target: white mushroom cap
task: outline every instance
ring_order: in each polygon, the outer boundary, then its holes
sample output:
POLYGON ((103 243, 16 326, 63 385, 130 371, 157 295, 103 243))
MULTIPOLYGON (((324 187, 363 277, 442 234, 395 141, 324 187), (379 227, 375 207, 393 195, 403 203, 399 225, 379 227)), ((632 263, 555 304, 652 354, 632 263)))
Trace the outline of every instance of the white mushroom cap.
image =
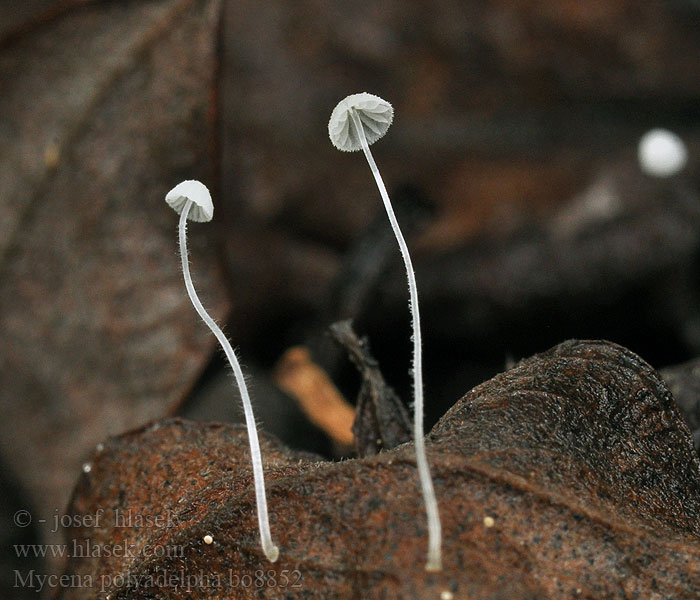
POLYGON ((638 148, 638 159, 642 170, 648 175, 656 177, 667 177, 677 174, 686 164, 688 156, 686 147, 680 137, 670 131, 656 128, 649 131, 641 138, 638 148))
POLYGON ((188 219, 197 222, 209 222, 213 217, 213 202, 209 191, 205 185, 198 181, 194 180, 186 180, 177 185, 167 194, 165 199, 168 205, 172 207, 178 214, 181 214, 186 204, 187 200, 191 200, 193 204, 188 215, 188 219))
POLYGON ((332 112, 328 126, 329 136, 334 146, 339 150, 349 152, 361 150, 362 148, 358 135, 351 121, 350 111, 354 109, 358 114, 364 127, 365 136, 369 145, 381 138, 387 131, 393 121, 393 109, 390 103, 375 95, 367 93, 360 93, 348 96, 339 103, 332 112))

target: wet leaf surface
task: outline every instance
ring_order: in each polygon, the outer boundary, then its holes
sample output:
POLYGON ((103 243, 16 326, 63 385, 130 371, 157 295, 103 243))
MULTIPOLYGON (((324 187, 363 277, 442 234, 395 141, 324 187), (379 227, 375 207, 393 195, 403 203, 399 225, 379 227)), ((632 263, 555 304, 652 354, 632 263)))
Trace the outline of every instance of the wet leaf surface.
MULTIPOLYGON (((459 599, 692 598, 700 591, 700 465, 688 429, 663 382, 649 365, 626 349, 610 343, 569 341, 523 362, 471 391, 445 415, 429 435, 428 450, 445 533, 443 573, 425 573, 426 533, 411 444, 364 459, 330 463, 292 453, 270 439, 263 440, 273 535, 282 553, 274 566, 265 561, 260 551, 245 436, 240 428, 171 420, 112 439, 92 460, 92 471, 81 476, 70 510, 87 515, 105 510, 101 527, 70 530, 69 539, 103 548, 132 543, 136 555, 156 546, 181 550, 182 556, 71 559, 66 573, 109 584, 104 590, 112 600, 151 598, 283 598, 437 598, 446 590, 459 599), (155 525, 114 527, 115 512, 170 519, 155 525), (298 574, 300 588, 280 588, 281 571, 298 574), (254 585, 257 570, 265 587, 246 589, 242 578, 254 585), (192 576, 190 589, 174 587, 192 576)), ((73 587, 58 594, 62 600, 93 597, 94 590, 73 587)))

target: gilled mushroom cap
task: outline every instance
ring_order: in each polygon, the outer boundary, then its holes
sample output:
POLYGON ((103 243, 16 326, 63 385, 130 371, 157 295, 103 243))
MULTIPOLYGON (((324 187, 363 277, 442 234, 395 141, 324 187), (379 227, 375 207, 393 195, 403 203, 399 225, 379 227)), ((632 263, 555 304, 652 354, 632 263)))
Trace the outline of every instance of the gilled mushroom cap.
POLYGON ((186 180, 177 185, 167 194, 165 199, 168 205, 172 207, 178 214, 181 214, 186 204, 187 200, 191 200, 193 204, 188 215, 188 219, 197 222, 209 222, 213 217, 213 202, 209 191, 205 185, 198 181, 194 180, 186 180))
POLYGON ((334 146, 339 150, 349 152, 361 150, 361 144, 350 115, 350 111, 354 109, 358 114, 364 128, 365 136, 369 145, 381 138, 387 131, 393 121, 393 109, 390 103, 375 95, 364 92, 348 96, 336 106, 331 115, 328 126, 329 136, 334 146))

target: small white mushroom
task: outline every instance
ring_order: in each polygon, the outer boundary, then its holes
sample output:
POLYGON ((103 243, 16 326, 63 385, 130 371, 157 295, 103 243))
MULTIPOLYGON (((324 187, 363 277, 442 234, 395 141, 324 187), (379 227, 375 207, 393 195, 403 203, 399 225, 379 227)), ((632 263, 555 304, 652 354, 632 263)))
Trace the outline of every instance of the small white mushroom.
POLYGON ((193 180, 186 180, 174 187, 166 196, 166 201, 178 214, 182 214, 189 200, 191 202, 186 219, 198 222, 207 222, 212 220, 213 216, 213 204, 211 196, 207 187, 199 181, 193 180))
POLYGON ((427 515, 429 539, 426 571, 441 571, 441 526, 436 498, 425 451, 423 421, 423 383, 421 333, 416 280, 409 252, 394 212, 384 183, 368 145, 384 136, 393 120, 393 109, 390 103, 368 92, 348 96, 337 105, 331 115, 328 125, 329 136, 334 146, 340 150, 349 152, 363 150, 377 185, 404 262, 409 286, 409 306, 412 318, 413 340, 414 440, 418 472, 427 515))
POLYGON ((268 560, 275 562, 279 555, 279 551, 272 541, 270 532, 268 511, 265 492, 263 468, 258 436, 251 404, 243 373, 229 341, 215 322, 204 308, 195 290, 190 273, 186 237, 186 225, 188 218, 201 222, 210 221, 213 217, 213 203, 208 189, 199 181, 189 180, 179 184, 166 195, 166 202, 180 215, 179 226, 179 238, 181 261, 185 284, 189 297, 196 311, 218 340, 224 351, 234 373, 240 392, 245 418, 251 453, 257 509, 258 521, 263 551, 268 560))
POLYGON ((362 128, 367 144, 371 145, 385 134, 393 121, 393 109, 391 104, 377 96, 367 93, 349 95, 337 105, 331 115, 328 126, 330 139, 337 149, 348 152, 363 150, 362 142, 357 128, 352 125, 353 118, 351 114, 357 114, 363 126, 362 128))
POLYGON ((212 536, 208 534, 203 537, 204 544, 211 545, 213 542, 214 541, 212 536))
POLYGON ((687 150, 685 145, 679 136, 665 129, 656 128, 649 131, 641 138, 638 147, 638 158, 641 169, 650 176, 663 178, 675 175, 686 165, 688 156, 687 150))

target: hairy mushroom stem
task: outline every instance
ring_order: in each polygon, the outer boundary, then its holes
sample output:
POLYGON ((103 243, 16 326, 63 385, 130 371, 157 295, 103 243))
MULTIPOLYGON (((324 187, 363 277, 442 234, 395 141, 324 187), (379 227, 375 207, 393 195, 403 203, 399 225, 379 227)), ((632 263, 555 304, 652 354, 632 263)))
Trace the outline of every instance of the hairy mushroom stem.
POLYGON ((412 369, 414 397, 414 440, 418 473, 427 516, 429 539, 427 563, 425 567, 427 571, 442 571, 441 550, 441 542, 442 534, 437 502, 425 448, 423 416, 424 412, 421 332, 416 279, 408 248, 395 215, 384 183, 369 147, 360 116, 355 108, 350 108, 349 112, 356 130, 361 146, 377 185, 392 228, 398 243, 405 266, 409 289, 409 304, 412 321, 413 361, 412 369))
POLYGON ((241 395, 250 447, 253 472, 258 521, 263 552, 269 561, 274 563, 279 558, 279 548, 272 542, 265 490, 263 468, 259 441, 250 399, 242 370, 231 345, 222 331, 203 306, 195 290, 190 273, 186 237, 186 228, 188 215, 193 205, 193 201, 188 198, 180 215, 179 224, 179 241, 181 260, 186 290, 193 305, 198 314, 215 336, 223 349, 233 371, 241 395))

